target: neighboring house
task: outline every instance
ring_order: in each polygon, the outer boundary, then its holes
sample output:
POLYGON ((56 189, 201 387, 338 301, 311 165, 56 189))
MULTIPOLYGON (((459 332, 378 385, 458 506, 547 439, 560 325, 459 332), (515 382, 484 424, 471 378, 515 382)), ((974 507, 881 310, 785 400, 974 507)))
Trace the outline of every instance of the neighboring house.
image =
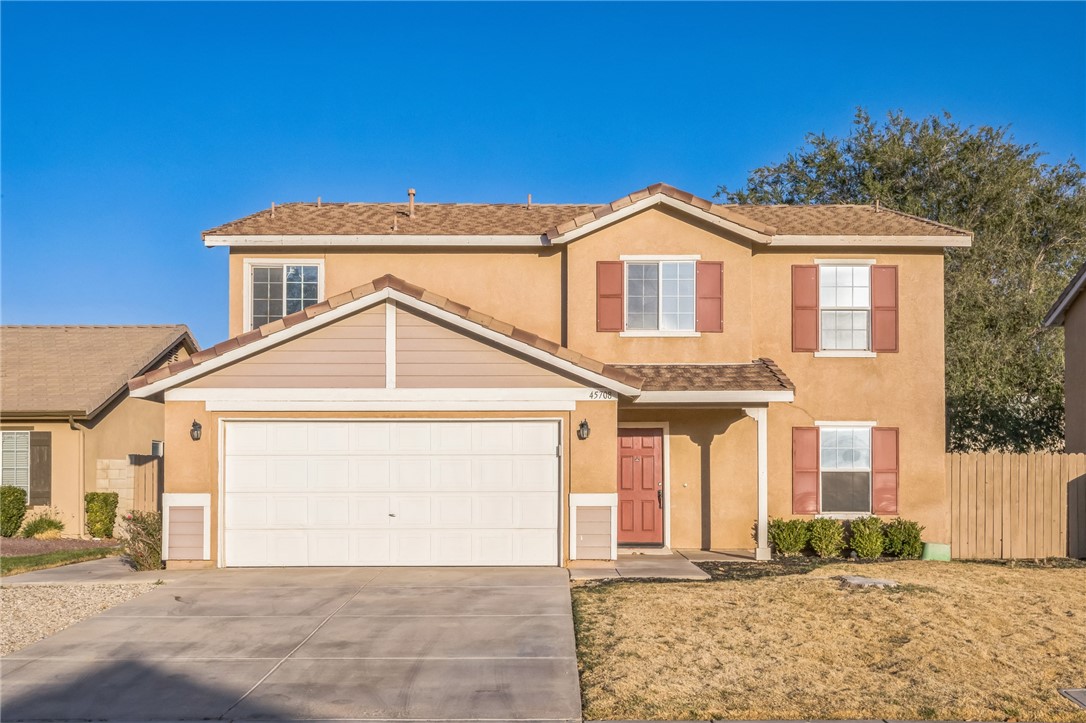
POLYGON ((943 249, 972 243, 967 232, 875 206, 723 206, 661 184, 603 205, 415 204, 366 203, 297 203, 272 207, 204 233, 206 246, 230 248, 230 331, 234 338, 130 382, 133 396, 165 400, 167 421, 165 552, 171 566, 562 564, 570 559, 613 558, 621 544, 720 549, 756 547, 759 558, 769 557, 765 529, 768 516, 904 516, 926 525, 928 540, 949 541, 944 468, 943 249))
POLYGON ((133 485, 127 456, 161 454, 164 437, 164 409, 162 403, 129 396, 128 379, 186 358, 198 348, 185 325, 162 326, 0 326, 0 435, 2 439, 2 484, 24 488, 31 508, 55 508, 64 520, 66 537, 85 533, 84 493, 98 490, 119 492, 122 512, 126 500, 131 504, 133 485))
POLYGON ((1065 350, 1065 369, 1064 378, 1065 400, 1065 435, 1066 453, 1086 453, 1086 292, 1086 265, 1084 265, 1061 294, 1044 319, 1044 326, 1052 328, 1060 325, 1064 328, 1065 350))

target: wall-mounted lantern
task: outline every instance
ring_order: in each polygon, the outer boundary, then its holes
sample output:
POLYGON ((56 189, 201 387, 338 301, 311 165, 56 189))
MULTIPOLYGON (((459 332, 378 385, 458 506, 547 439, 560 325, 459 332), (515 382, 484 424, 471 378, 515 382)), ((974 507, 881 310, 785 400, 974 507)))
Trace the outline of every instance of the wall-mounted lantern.
POLYGON ((578 439, 583 440, 587 440, 590 435, 591 431, 589 424, 587 419, 583 419, 580 423, 577 430, 577 435, 578 439))
POLYGON ((198 441, 201 439, 202 431, 202 425, 194 419, 190 431, 190 436, 193 441, 198 441))

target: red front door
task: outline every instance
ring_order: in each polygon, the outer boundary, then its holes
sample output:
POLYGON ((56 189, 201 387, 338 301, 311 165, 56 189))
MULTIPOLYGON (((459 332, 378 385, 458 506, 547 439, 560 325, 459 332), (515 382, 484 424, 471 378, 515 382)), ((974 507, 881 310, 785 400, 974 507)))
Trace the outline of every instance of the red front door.
POLYGON ((663 545, 663 431, 659 429, 619 429, 618 460, 619 489, 618 494, 618 544, 663 545))

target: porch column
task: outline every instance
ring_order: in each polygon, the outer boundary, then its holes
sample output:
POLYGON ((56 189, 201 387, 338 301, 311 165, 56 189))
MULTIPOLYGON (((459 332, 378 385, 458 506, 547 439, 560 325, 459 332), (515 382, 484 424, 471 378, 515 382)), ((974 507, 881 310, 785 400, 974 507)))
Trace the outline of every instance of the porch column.
POLYGON ((756 421, 757 429, 757 538, 756 560, 770 560, 771 556, 768 541, 768 442, 767 419, 768 408, 764 407, 743 408, 744 413, 756 421))

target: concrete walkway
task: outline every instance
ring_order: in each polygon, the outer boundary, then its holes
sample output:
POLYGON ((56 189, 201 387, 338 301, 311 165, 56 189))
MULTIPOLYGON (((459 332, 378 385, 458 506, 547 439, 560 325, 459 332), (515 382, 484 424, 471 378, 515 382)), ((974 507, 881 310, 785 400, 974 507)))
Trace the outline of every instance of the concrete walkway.
POLYGON ((733 551, 671 550, 666 548, 646 549, 620 549, 618 559, 613 561, 575 561, 570 564, 569 572, 571 580, 640 579, 708 580, 711 576, 692 562, 725 561, 731 562, 754 561, 753 552, 737 550, 733 551))
MULTIPOLYGON (((568 576, 559 568, 305 568, 188 571, 173 581, 0 660, 3 689, 3 720, 305 720, 402 719, 579 720, 581 712, 568 576)), ((64 570, 76 582, 115 580, 104 565, 88 572, 64 570)), ((33 584, 57 584, 59 568, 50 576, 38 575, 33 584)))
POLYGON ((181 571, 135 571, 119 557, 110 557, 13 575, 0 578, 0 586, 35 585, 113 584, 167 582, 179 582, 195 575, 199 575, 208 572, 203 570, 181 571))

